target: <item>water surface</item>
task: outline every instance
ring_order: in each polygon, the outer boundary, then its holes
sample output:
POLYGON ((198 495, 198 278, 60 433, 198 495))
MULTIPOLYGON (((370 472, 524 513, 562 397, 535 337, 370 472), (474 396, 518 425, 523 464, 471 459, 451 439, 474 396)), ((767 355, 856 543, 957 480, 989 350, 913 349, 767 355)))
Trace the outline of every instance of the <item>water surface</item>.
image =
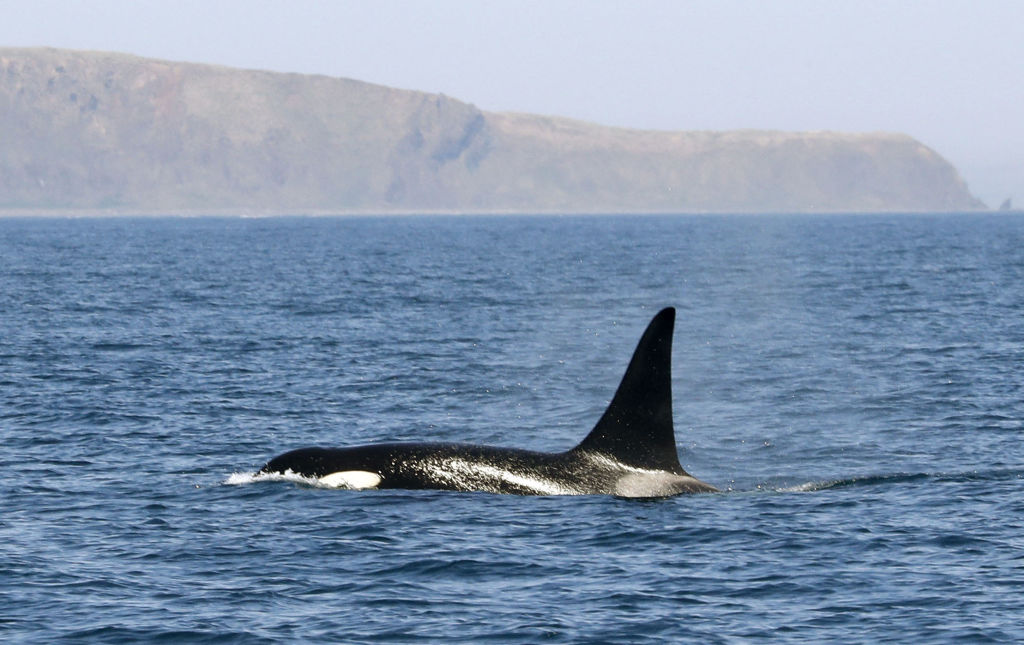
POLYGON ((1024 392, 1024 217, 923 216, 567 217, 176 219, 0 219, 0 637, 14 641, 169 642, 636 642, 1007 641, 1024 639, 1020 599, 1024 586, 1024 392), (295 447, 403 440, 476 442, 542 450, 566 450, 582 438, 603 411, 650 316, 667 304, 678 308, 673 380, 677 439, 684 468, 729 493, 646 501, 601 497, 524 497, 426 491, 339 491, 282 482, 238 483, 271 456, 295 447))

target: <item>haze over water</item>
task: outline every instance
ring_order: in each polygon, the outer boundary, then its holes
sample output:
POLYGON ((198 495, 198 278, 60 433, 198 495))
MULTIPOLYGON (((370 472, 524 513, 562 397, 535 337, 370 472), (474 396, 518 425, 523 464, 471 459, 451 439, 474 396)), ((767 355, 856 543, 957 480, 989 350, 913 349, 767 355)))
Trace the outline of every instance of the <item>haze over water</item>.
POLYGON ((0 546, 0 638, 21 641, 269 642, 307 640, 358 642, 591 642, 1010 641, 1024 638, 1019 601, 1024 583, 1022 397, 1020 371, 1024 349, 1024 218, 1014 216, 883 216, 60 219, 0 219, 0 546), (673 385, 677 442, 685 469, 729 492, 649 501, 600 497, 525 497, 419 491, 340 491, 246 478, 273 454, 304 445, 340 445, 399 440, 471 442, 558 451, 578 443, 603 411, 651 314, 668 304, 677 307, 673 385))

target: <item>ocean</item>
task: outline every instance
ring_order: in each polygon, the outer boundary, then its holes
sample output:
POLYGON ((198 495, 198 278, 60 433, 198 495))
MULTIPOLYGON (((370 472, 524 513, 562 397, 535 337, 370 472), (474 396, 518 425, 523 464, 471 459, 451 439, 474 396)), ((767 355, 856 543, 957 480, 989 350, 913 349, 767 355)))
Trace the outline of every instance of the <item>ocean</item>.
POLYGON ((906 215, 224 218, 0 218, 0 640, 7 642, 357 643, 1004 642, 1024 640, 1024 217, 992 214, 906 215), (457 441, 550 451, 567 450, 584 437, 604 410, 649 319, 665 305, 677 307, 673 368, 675 435, 683 468, 724 492, 642 500, 608 496, 532 497, 416 490, 349 491, 251 477, 269 457, 306 445, 342 446, 385 441, 457 441))

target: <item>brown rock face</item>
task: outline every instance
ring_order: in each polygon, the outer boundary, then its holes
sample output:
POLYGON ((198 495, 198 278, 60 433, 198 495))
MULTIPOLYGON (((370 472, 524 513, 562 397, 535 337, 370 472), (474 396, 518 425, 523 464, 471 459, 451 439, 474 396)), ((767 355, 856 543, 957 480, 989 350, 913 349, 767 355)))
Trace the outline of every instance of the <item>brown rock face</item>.
POLYGON ((717 212, 954 211, 982 208, 948 161, 906 135, 741 131, 719 132, 661 132, 618 129, 554 117, 486 112, 445 96, 393 89, 346 79, 232 69, 215 66, 167 62, 117 54, 46 49, 0 49, 0 209, 8 211, 211 212, 244 210, 265 213, 431 211, 472 212, 717 212))

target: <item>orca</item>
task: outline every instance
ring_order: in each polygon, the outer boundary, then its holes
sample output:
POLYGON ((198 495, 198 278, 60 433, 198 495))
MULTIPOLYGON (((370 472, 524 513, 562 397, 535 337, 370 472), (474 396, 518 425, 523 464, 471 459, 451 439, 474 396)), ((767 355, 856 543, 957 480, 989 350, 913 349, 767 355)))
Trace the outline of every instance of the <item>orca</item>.
POLYGON ((718 492, 717 488, 690 475, 680 466, 673 429, 671 382, 671 355, 675 310, 669 306, 654 316, 642 336, 613 399, 590 433, 577 446, 565 452, 555 453, 456 443, 384 443, 340 448, 308 447, 287 452, 270 460, 257 474, 266 475, 295 475, 316 480, 322 486, 355 489, 429 489, 529 495, 581 495, 604 494, 625 497, 663 497, 686 493, 718 492))

